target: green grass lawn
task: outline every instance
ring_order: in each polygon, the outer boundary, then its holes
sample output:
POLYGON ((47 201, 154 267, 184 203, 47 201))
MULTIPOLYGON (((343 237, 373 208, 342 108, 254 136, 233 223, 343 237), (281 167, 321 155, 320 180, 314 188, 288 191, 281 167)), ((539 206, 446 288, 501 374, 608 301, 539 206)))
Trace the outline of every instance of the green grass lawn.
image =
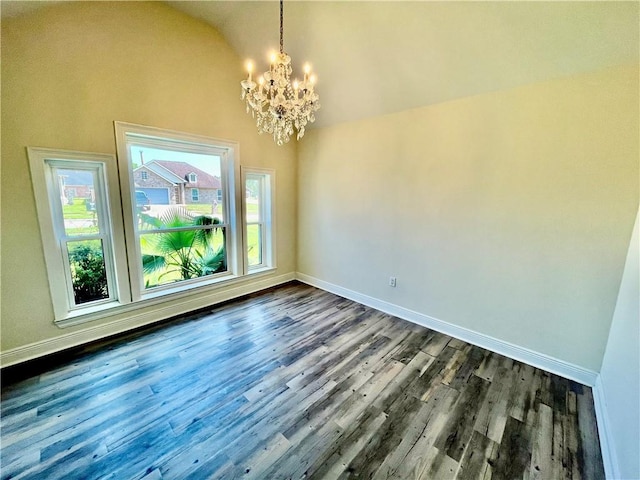
POLYGON ((63 215, 65 219, 94 219, 94 212, 87 209, 86 202, 84 198, 75 198, 72 205, 63 205, 63 215))
POLYGON ((78 235, 82 235, 95 234, 99 232, 99 230, 97 226, 92 226, 88 227, 82 227, 66 228, 65 230, 67 235, 72 236, 78 235))
MULTIPOLYGON (((202 215, 212 215, 212 206, 207 204, 190 204, 184 206, 185 209, 195 214, 202 215)), ((216 210, 216 213, 222 212, 222 207, 220 204, 216 210)))

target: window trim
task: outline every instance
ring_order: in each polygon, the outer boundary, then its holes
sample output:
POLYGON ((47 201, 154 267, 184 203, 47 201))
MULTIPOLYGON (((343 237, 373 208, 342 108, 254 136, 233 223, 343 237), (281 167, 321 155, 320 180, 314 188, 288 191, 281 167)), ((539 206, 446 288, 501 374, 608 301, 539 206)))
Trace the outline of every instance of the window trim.
POLYGON ((242 205, 243 245, 244 271, 245 275, 251 275, 269 270, 276 269, 276 221, 275 217, 276 213, 275 205, 276 201, 276 173, 274 169, 243 166, 241 167, 242 185, 241 189, 243 198, 242 205), (262 252, 262 263, 255 266, 249 266, 248 253, 248 234, 246 191, 246 183, 249 176, 259 176, 263 177, 263 201, 261 201, 261 218, 263 218, 264 229, 261 242, 262 252))
POLYGON ((199 193, 200 193, 198 188, 191 188, 191 201, 194 202, 198 202, 200 197, 199 193))
POLYGON ((126 239, 127 245, 132 246, 127 252, 129 266, 131 297, 133 302, 164 296, 203 286, 226 282, 245 275, 244 256, 240 254, 243 242, 243 223, 241 214, 240 175, 239 146, 236 142, 194 134, 116 121, 114 125, 118 163, 120 175, 119 181, 126 239), (132 196, 135 191, 134 179, 129 167, 129 138, 137 145, 176 151, 202 154, 207 153, 221 157, 221 182, 223 191, 229 192, 229 202, 223 202, 223 216, 227 229, 228 246, 227 253, 227 272, 171 284, 158 286, 148 290, 144 289, 144 276, 139 264, 141 253, 133 215, 133 200, 132 196))
POLYGON ((124 286, 128 285, 128 279, 126 262, 116 253, 125 249, 123 232, 116 227, 122 224, 122 217, 120 212, 118 183, 114 155, 108 154, 92 153, 36 147, 27 147, 27 151, 42 242, 55 322, 98 312, 131 302, 130 292, 124 286), (86 305, 76 305, 72 300, 65 260, 66 253, 61 250, 60 227, 53 218, 58 217, 61 205, 58 188, 49 189, 51 171, 50 162, 63 166, 66 162, 70 168, 73 163, 82 162, 96 165, 99 172, 103 200, 101 208, 108 231, 109 245, 103 245, 107 274, 110 284, 112 299, 105 301, 91 302, 86 305))

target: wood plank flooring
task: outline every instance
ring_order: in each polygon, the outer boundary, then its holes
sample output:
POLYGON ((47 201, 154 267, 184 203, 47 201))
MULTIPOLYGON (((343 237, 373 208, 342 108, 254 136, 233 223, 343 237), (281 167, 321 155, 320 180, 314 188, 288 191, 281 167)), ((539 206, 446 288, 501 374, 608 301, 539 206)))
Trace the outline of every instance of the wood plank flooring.
POLYGON ((305 285, 292 283, 149 329, 84 348, 69 360, 30 377, 2 385, 1 478, 48 479, 335 479, 350 478, 395 479, 603 479, 604 474, 590 388, 305 285))

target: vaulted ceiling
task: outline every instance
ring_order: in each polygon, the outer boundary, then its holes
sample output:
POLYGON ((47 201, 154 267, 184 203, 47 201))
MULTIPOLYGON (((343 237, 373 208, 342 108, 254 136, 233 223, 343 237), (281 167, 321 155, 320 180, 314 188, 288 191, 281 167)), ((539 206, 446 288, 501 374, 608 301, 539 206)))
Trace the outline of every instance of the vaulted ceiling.
MULTIPOLYGON (((614 66, 639 62, 639 2, 534 2, 336 1, 285 1, 284 48, 292 57, 294 70, 300 77, 303 63, 309 61, 318 77, 317 91, 320 95, 322 107, 317 114, 317 127, 443 102, 454 99, 614 66)), ((172 6, 215 27, 242 58, 252 58, 260 72, 267 68, 269 52, 279 47, 279 5, 273 1, 166 1, 172 6)), ((46 2, 3 2, 1 6, 11 14, 46 2)))

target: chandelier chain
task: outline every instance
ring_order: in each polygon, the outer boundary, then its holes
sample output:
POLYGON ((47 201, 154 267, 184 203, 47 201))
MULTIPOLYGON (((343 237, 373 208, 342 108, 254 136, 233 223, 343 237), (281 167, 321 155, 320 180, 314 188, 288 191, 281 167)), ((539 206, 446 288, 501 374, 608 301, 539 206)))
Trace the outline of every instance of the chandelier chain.
POLYGON ((283 0, 280 0, 280 53, 282 54, 284 53, 283 42, 283 0))

